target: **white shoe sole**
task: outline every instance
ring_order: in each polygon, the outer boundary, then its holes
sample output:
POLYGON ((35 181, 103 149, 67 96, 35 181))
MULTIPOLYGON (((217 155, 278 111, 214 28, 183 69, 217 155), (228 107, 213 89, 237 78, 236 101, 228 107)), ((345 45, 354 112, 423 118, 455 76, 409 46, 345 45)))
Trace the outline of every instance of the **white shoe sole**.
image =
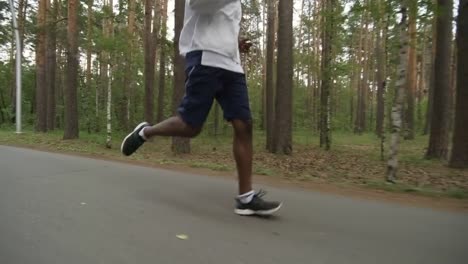
POLYGON ((147 122, 143 122, 141 123, 140 124, 136 126, 136 128, 125 137, 121 144, 121 153, 125 155, 123 152, 123 148, 124 144, 129 137, 136 131, 142 127, 150 124, 147 122))
POLYGON ((237 209, 237 207, 234 211, 236 214, 244 216, 249 216, 253 215, 266 216, 271 215, 278 211, 282 206, 282 204, 281 203, 278 207, 268 210, 259 211, 255 211, 250 209, 237 209))

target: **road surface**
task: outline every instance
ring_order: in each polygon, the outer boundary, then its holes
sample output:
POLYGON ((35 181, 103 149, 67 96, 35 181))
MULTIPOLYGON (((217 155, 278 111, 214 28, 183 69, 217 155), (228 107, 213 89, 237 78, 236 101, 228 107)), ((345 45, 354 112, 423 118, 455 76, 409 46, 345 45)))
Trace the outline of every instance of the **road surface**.
POLYGON ((284 200, 284 205, 277 217, 267 219, 237 216, 233 214, 233 199, 236 189, 235 181, 229 179, 194 175, 106 161, 0 146, 0 264, 70 264, 97 263, 218 264, 319 264, 324 263, 381 264, 385 263, 468 264, 468 213, 452 213, 292 189, 267 187, 268 198, 284 200), (189 236, 185 241, 176 237, 181 234, 189 236))

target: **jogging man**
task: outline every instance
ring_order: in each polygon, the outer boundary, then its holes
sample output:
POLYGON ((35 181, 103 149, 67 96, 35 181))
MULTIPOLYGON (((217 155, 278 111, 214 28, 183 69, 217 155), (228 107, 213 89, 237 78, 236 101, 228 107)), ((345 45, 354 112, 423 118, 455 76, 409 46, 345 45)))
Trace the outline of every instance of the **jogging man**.
POLYGON ((252 121, 245 75, 241 66, 239 46, 243 49, 248 49, 249 45, 242 41, 240 46, 238 40, 242 13, 240 0, 186 0, 184 26, 181 33, 179 47, 181 55, 185 57, 186 93, 178 109, 179 114, 153 126, 146 122, 140 124, 122 141, 121 150, 124 155, 128 156, 132 154, 150 138, 157 136, 195 137, 199 134, 215 98, 222 107, 225 119, 232 123, 234 131, 233 151, 238 173, 239 194, 236 198, 235 214, 244 215, 269 215, 279 210, 282 204, 278 202, 269 202, 262 199, 263 192, 255 192, 252 187, 252 161, 253 157, 252 136, 252 121))

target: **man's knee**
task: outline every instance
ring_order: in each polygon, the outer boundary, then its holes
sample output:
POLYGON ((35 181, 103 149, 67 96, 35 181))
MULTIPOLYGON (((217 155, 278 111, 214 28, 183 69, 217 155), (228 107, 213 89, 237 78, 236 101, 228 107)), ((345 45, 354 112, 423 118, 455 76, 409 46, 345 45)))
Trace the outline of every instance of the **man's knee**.
POLYGON ((252 121, 250 120, 233 120, 232 123, 233 124, 236 135, 241 136, 248 137, 252 137, 253 129, 252 121))
POLYGON ((176 120, 180 123, 178 124, 182 124, 183 128, 183 132, 181 133, 183 137, 192 138, 193 138, 199 135, 202 129, 202 126, 198 127, 199 126, 193 126, 189 124, 179 115, 175 117, 179 120, 176 120))

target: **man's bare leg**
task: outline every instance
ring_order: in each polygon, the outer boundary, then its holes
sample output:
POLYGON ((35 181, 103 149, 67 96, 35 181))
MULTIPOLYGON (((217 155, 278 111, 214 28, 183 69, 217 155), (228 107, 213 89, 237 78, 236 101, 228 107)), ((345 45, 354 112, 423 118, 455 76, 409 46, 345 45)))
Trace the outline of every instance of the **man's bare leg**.
POLYGON ((254 192, 252 185, 252 175, 253 153, 252 125, 250 121, 233 120, 232 122, 234 129, 234 133, 233 150, 238 172, 239 195, 237 198, 237 204, 235 209, 235 213, 241 215, 270 215, 279 210, 281 206, 281 202, 271 202, 261 199, 265 192, 254 192))
POLYGON ((195 128, 185 123, 180 116, 175 116, 167 119, 153 126, 148 126, 144 128, 143 132, 144 136, 148 139, 155 136, 165 136, 170 137, 174 136, 179 137, 193 137, 197 136, 200 132, 202 128, 195 128))
POLYGON ((252 134, 252 125, 250 121, 234 120, 233 119, 232 124, 234 128, 234 133, 233 150, 237 168, 238 174, 239 194, 244 194, 252 191, 252 161, 253 157, 252 134))
POLYGON ((161 136, 190 137, 194 137, 198 135, 201 131, 201 127, 196 128, 189 125, 184 122, 180 116, 174 116, 163 121, 153 126, 151 126, 146 122, 141 123, 136 127, 134 131, 127 135, 123 141, 121 147, 121 151, 124 155, 128 156, 132 155, 135 151, 143 145, 145 141, 155 136, 161 136))

